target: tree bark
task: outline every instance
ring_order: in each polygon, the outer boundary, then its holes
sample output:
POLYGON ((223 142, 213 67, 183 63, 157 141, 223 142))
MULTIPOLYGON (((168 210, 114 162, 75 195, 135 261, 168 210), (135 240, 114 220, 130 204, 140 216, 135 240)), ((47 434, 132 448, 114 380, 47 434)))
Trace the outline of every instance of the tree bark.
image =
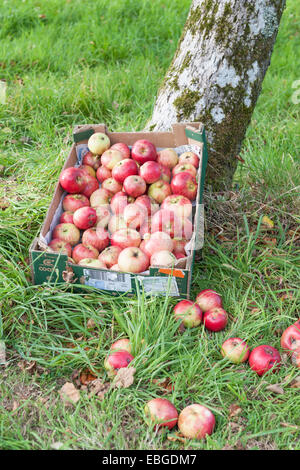
POLYGON ((209 152, 209 160, 207 176, 207 182, 215 189, 230 187, 237 164, 237 157, 261 89, 262 83, 269 64, 280 21, 285 6, 286 0, 193 0, 187 20, 173 60, 158 94, 151 120, 147 126, 147 130, 168 130, 172 123, 180 121, 200 121, 204 123, 207 132, 209 152))

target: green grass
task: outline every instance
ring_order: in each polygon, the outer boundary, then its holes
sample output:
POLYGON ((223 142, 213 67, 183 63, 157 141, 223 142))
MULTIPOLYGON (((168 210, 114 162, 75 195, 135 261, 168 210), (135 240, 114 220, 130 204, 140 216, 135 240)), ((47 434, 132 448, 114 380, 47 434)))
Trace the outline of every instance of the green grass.
POLYGON ((253 347, 266 342, 280 349, 280 333, 299 316, 299 116, 300 104, 293 103, 293 83, 299 79, 300 7, 296 0, 288 0, 269 70, 241 154, 246 163, 239 165, 232 193, 206 194, 207 218, 203 258, 197 260, 193 284, 193 296, 202 288, 215 288, 222 294, 230 319, 228 327, 218 334, 209 334, 202 327, 179 334, 171 313, 174 299, 130 299, 101 296, 88 287, 82 294, 60 286, 32 286, 30 279, 28 249, 43 220, 70 143, 70 135, 75 124, 105 122, 111 130, 141 130, 151 114, 156 92, 174 53, 190 4, 188 0, 98 1, 5 1, 0 7, 0 79, 7 80, 7 102, 0 106, 0 162, 5 168, 0 169, 0 339, 6 340, 8 365, 0 370, 0 449, 47 449, 60 442, 64 449, 188 449, 258 448, 299 449, 300 402, 298 389, 289 386, 299 372, 286 359, 278 373, 258 378, 247 365, 233 366, 221 358, 220 347, 229 336, 242 336, 253 347), (168 441, 165 433, 155 434, 143 423, 144 402, 164 392, 152 380, 171 376, 176 387, 168 396, 179 410, 193 402, 203 403, 215 412, 217 423, 215 432, 205 441, 168 441), (110 391, 103 400, 89 396, 87 390, 81 390, 81 399, 73 409, 62 404, 58 391, 75 371, 88 367, 106 381, 103 360, 113 340, 128 335, 134 346, 136 376, 131 388, 110 391), (283 384, 284 395, 274 395, 265 387, 275 383, 283 384), (261 215, 267 215, 276 223, 272 231, 261 224, 261 215), (24 369, 24 360, 37 362, 34 371, 24 369), (242 410, 236 417, 229 416, 232 403, 242 410), (94 319, 96 326, 93 330, 88 328, 88 319, 94 319))

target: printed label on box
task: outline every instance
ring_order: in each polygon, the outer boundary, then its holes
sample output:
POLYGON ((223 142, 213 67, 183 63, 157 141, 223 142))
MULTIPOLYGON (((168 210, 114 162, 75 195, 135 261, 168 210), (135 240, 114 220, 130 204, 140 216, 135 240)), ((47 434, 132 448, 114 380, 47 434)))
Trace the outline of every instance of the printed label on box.
POLYGON ((168 278, 170 277, 156 277, 158 276, 142 277, 140 276, 138 279, 143 286, 145 293, 154 294, 160 294, 169 292, 169 296, 179 296, 179 291, 178 286, 175 277, 168 278))
POLYGON ((113 272, 106 272, 95 270, 84 269, 83 272, 85 279, 85 284, 96 288, 102 290, 107 290, 125 292, 131 291, 131 278, 130 274, 121 273, 113 272))

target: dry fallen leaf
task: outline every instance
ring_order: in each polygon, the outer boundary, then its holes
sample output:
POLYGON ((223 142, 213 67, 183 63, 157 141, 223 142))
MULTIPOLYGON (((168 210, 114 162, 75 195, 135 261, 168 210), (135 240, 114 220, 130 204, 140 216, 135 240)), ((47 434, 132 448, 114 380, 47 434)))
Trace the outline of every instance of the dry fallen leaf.
POLYGON ((92 373, 90 369, 84 369, 80 374, 80 380, 81 384, 86 385, 91 382, 94 381, 97 377, 92 373))
POLYGON ((266 389, 267 390, 272 392, 276 394, 284 394, 284 391, 282 387, 278 384, 274 384, 267 386, 266 389))
POLYGON ((133 384, 134 380, 134 375, 136 371, 137 370, 133 367, 127 367, 123 368, 120 368, 117 373, 113 381, 112 386, 119 388, 127 388, 133 384))
POLYGON ((262 220, 262 224, 270 228, 273 228, 274 226, 274 222, 267 216, 263 216, 262 220))
POLYGON ((62 275, 63 279, 66 283, 70 283, 75 282, 75 279, 73 279, 75 275, 73 271, 68 265, 65 271, 63 271, 62 275))
POLYGON ((229 417, 233 417, 236 416, 241 413, 242 409, 238 404, 234 404, 234 403, 230 405, 229 410, 229 417))
POLYGON ((172 442, 174 442, 179 441, 184 443, 188 440, 179 432, 176 432, 172 434, 168 434, 167 439, 172 442))
POLYGON ((79 401, 80 397, 80 392, 75 387, 72 383, 68 382, 63 385, 63 386, 59 391, 60 396, 62 400, 63 401, 68 404, 68 403, 72 403, 75 404, 79 401))
POLYGON ((29 361, 23 360, 19 362, 18 361, 17 365, 21 370, 29 372, 31 375, 36 369, 36 362, 34 361, 29 361))
POLYGON ((293 388, 300 388, 300 376, 297 377, 291 381, 290 386, 293 388))
POLYGON ((168 393, 168 392, 172 392, 174 389, 174 385, 171 381, 170 378, 164 378, 162 379, 153 379, 152 382, 153 383, 168 393))
POLYGON ((94 395, 95 395, 101 399, 104 399, 105 393, 107 393, 111 386, 112 385, 108 382, 103 383, 100 379, 97 379, 92 382, 90 382, 89 387, 90 391, 89 398, 94 395))
POLYGON ((94 329, 96 325, 95 321, 91 318, 87 321, 87 328, 90 329, 94 329))

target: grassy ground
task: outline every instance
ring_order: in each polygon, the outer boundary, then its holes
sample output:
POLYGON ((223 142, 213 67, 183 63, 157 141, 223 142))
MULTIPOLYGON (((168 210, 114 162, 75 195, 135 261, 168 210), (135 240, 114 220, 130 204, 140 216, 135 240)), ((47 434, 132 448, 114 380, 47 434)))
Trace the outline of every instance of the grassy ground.
POLYGON ((246 366, 230 366, 219 353, 223 340, 233 335, 245 338, 251 346, 267 343, 279 348, 281 331, 299 317, 299 145, 299 105, 293 98, 293 83, 299 79, 300 7, 298 0, 288 0, 271 64, 241 155, 243 160, 238 169, 233 190, 226 193, 206 194, 207 234, 203 256, 197 263, 192 293, 211 286, 222 293, 231 322, 224 332, 210 335, 201 328, 178 335, 171 313, 173 299, 109 299, 89 290, 80 294, 57 286, 31 286, 28 249, 42 222, 68 148, 73 124, 105 122, 111 130, 141 129, 150 115, 156 91, 173 55, 190 4, 188 0, 145 0, 103 1, 72 1, 54 0, 50 2, 9 0, 0 5, 0 78, 7 80, 7 101, 0 108, 0 297, 1 314, 0 334, 7 347, 7 365, 1 369, 0 392, 0 449, 48 449, 54 446, 66 449, 158 449, 220 449, 224 448, 271 449, 300 449, 300 392, 291 385, 299 373, 285 356, 280 372, 259 378, 246 366), (205 404, 215 412, 217 423, 215 433, 205 441, 194 442, 166 439, 166 434, 154 434, 143 422, 143 405, 150 397, 169 396, 179 410, 193 402, 205 404), (57 391, 72 377, 78 384, 77 372, 89 366, 105 382, 103 360, 112 340, 126 334, 133 341, 136 372, 134 385, 127 389, 111 389, 104 397, 90 396, 88 387, 81 387, 81 398, 74 407, 64 406, 57 391), (170 393, 152 380, 174 379, 175 389, 170 393), (263 214, 275 221, 273 230, 259 223, 263 214), (281 384, 283 394, 277 394, 267 389, 269 384, 281 384), (95 328, 89 328, 91 318, 95 328))

